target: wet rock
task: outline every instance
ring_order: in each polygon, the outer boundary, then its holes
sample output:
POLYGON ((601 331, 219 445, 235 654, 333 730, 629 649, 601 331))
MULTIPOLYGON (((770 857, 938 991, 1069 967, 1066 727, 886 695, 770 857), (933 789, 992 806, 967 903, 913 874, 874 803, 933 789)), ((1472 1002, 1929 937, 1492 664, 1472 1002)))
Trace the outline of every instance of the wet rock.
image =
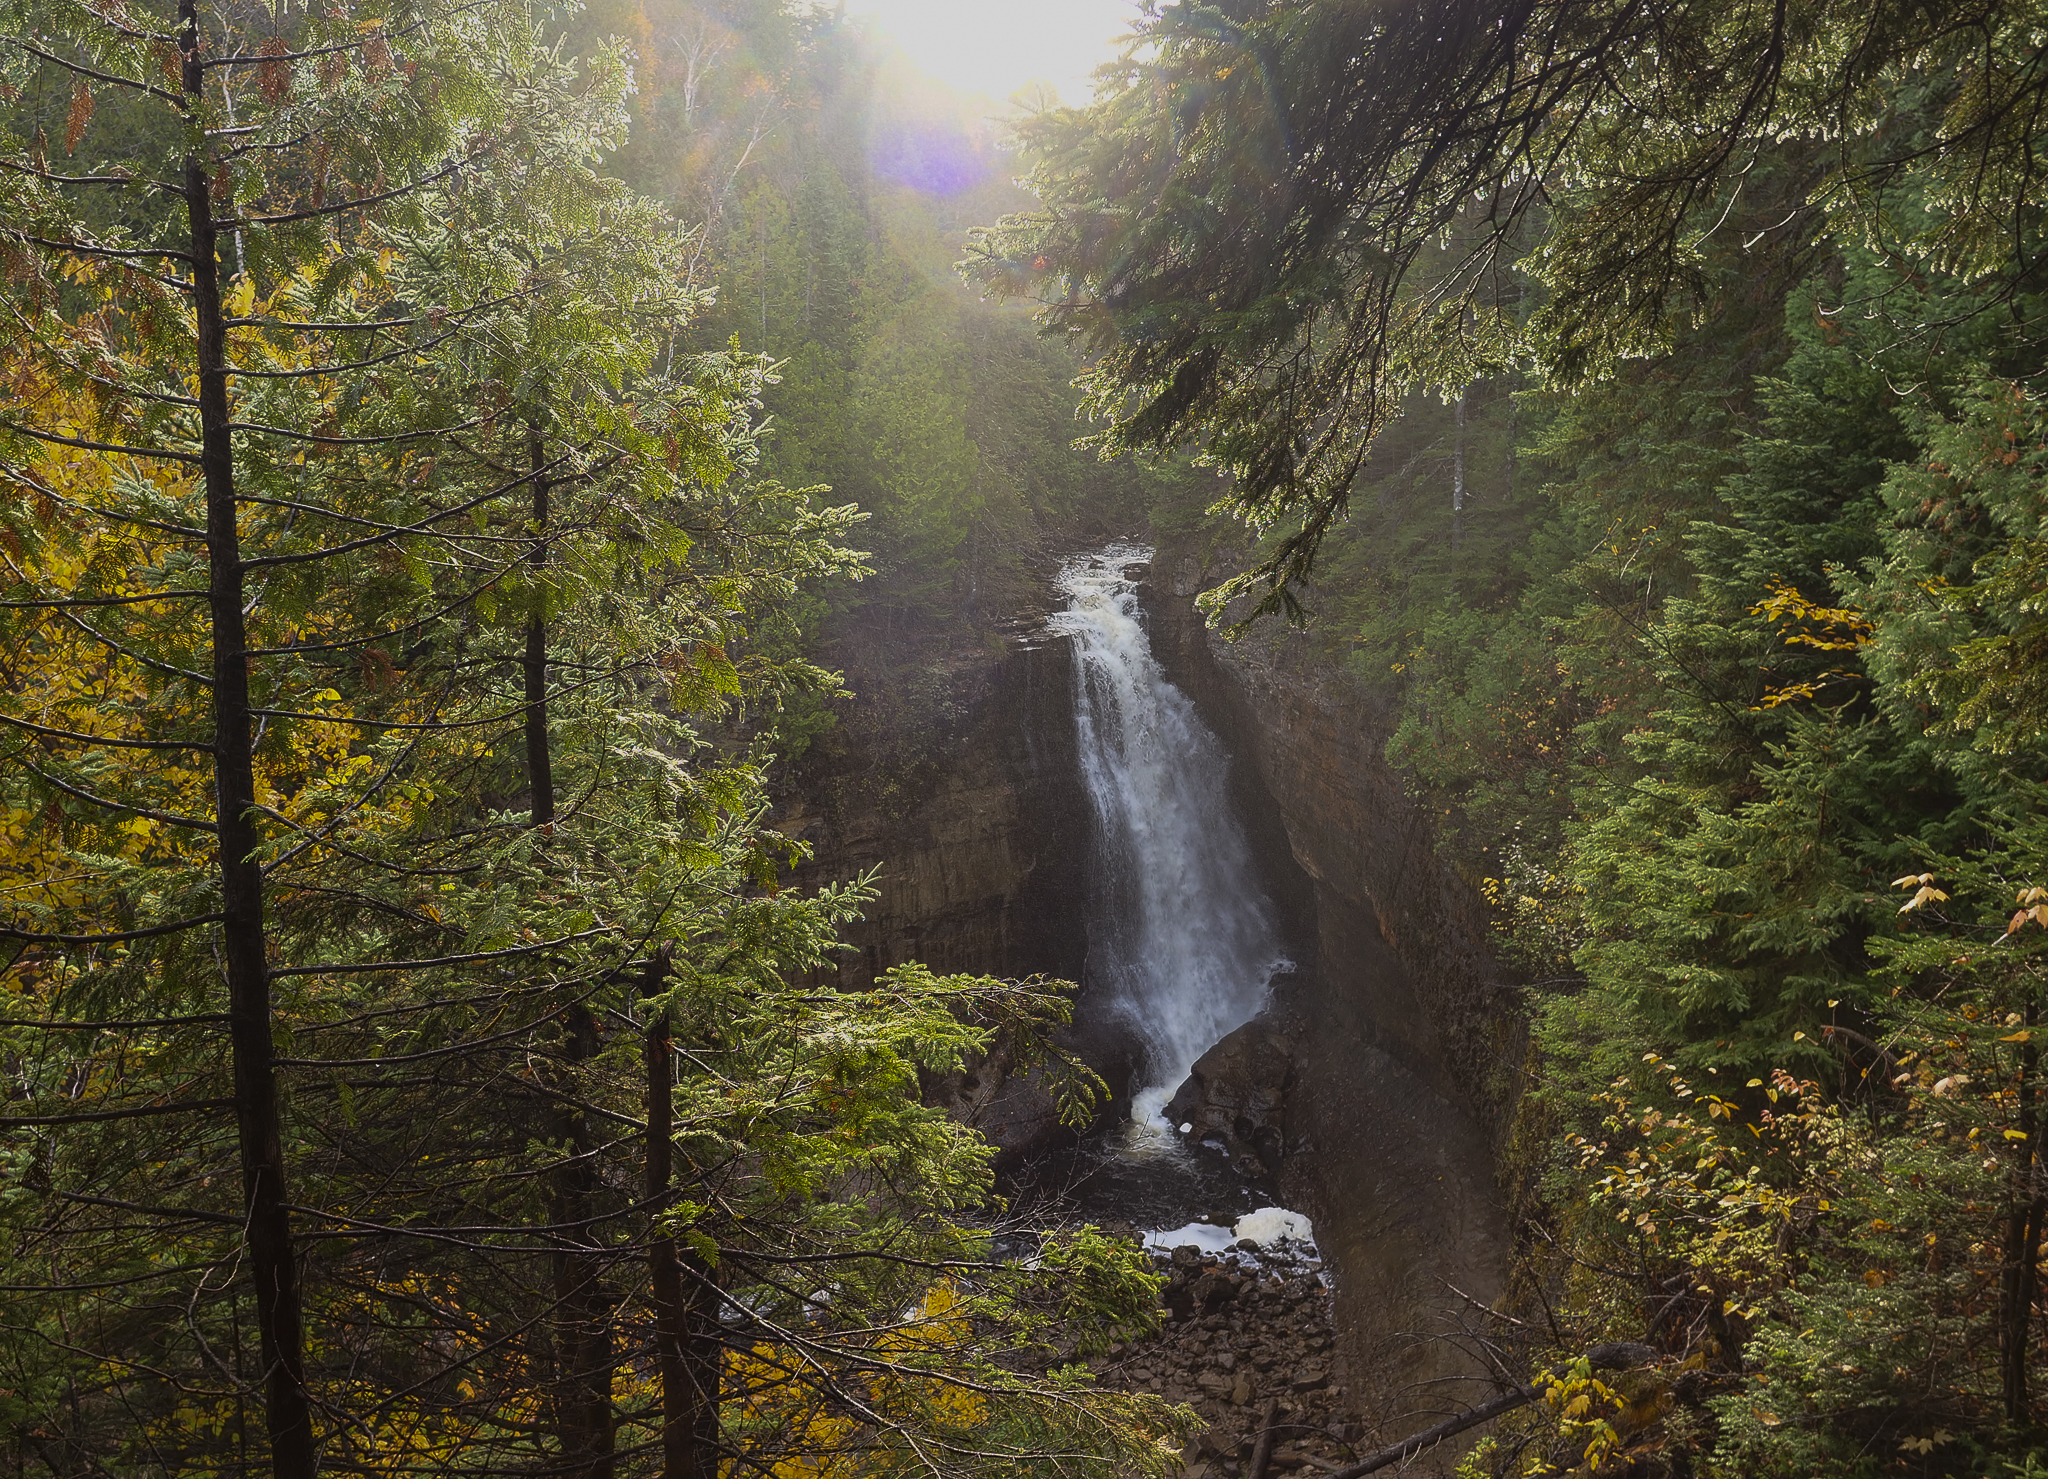
POLYGON ((1277 1174, 1285 1142, 1285 1104, 1294 1080, 1294 1051, 1292 1041, 1262 1021, 1254 1020, 1231 1032, 1199 1059, 1166 1108, 1166 1118, 1176 1125, 1189 1125, 1184 1138, 1197 1142, 1211 1140, 1221 1143, 1239 1172, 1256 1176, 1277 1174))

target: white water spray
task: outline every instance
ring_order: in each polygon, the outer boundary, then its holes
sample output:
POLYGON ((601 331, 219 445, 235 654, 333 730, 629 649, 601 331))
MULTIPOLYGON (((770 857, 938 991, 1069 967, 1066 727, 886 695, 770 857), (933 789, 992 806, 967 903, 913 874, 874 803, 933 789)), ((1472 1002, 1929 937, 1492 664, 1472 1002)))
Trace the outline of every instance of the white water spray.
POLYGON ((1162 1138, 1171 1133, 1160 1112, 1199 1056, 1260 1009, 1274 971, 1286 968, 1270 903, 1258 886, 1248 846, 1228 806, 1228 756, 1153 657, 1126 567, 1150 559, 1149 548, 1118 545, 1068 561, 1057 584, 1070 603, 1048 623, 1051 632, 1074 637, 1076 718, 1083 778, 1098 821, 1098 895, 1090 931, 1090 974, 1101 984, 1109 1008, 1133 1029, 1145 1048, 1133 1110, 1134 1127, 1162 1138))

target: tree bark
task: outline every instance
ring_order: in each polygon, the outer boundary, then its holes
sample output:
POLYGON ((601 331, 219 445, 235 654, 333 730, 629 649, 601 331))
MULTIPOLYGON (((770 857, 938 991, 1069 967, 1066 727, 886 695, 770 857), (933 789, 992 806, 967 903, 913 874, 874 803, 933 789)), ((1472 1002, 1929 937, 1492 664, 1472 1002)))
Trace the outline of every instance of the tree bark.
MULTIPOLYGON (((566 1157, 555 1173, 557 1221, 561 1224, 552 1258, 556 1306, 556 1417, 566 1473, 573 1479, 613 1479, 614 1415, 611 1390, 614 1360, 609 1303, 602 1281, 603 1257, 590 1221, 596 1214, 598 1183, 594 1162, 595 1147, 586 1116, 573 1106, 562 1114, 566 1157)), ((565 1014, 566 1058, 571 1065, 589 1061, 598 1051, 596 1020, 580 1003, 565 1014)))
POLYGON ((529 423, 528 447, 532 484, 532 524, 536 538, 527 560, 534 574, 536 605, 527 622, 523 666, 525 702, 525 736, 527 767, 531 793, 531 823, 537 827, 551 826, 556 817, 547 706, 547 633, 540 576, 547 564, 547 539, 550 514, 551 480, 544 476, 545 447, 537 419, 529 423))
POLYGON ((686 1414, 692 1442, 690 1467, 681 1470, 673 1479, 717 1479, 721 1435, 720 1406, 723 1346, 720 1336, 719 1311, 721 1300, 717 1271, 692 1252, 682 1251, 678 1260, 688 1277, 684 1293, 684 1366, 686 1414))
MULTIPOLYGON (((716 1337, 716 1281, 701 1259, 680 1251, 675 1238, 657 1233, 649 1242, 650 1283, 655 1315, 657 1364, 662 1396, 663 1479, 715 1479, 717 1458, 719 1349, 716 1337)), ((644 1191, 654 1217, 666 1210, 673 1177, 673 1068, 669 1016, 665 1011, 651 1020, 646 1037, 647 1091, 647 1146, 644 1191)), ((660 976, 650 972, 649 991, 658 985, 660 976)))
MULTIPOLYGON (((311 1479, 318 1465, 304 1370, 303 1318, 290 1219, 273 1046, 262 872, 254 857, 262 839, 257 829, 244 594, 219 259, 207 155, 198 149, 184 157, 182 184, 190 238, 208 555, 216 821, 223 918, 221 933, 248 1252, 259 1335, 272 1472, 279 1479, 311 1479)), ((204 78, 196 0, 179 0, 181 81, 188 120, 199 110, 204 78)))
MULTIPOLYGON (((2048 1186, 2042 1185, 2043 1156, 2038 1142, 2042 1127, 2035 1107, 2038 1094, 2038 1050, 2030 1043, 2020 1048, 2017 1090, 2020 1167, 2014 1172, 2012 1201, 2008 1216, 2001 1283, 1999 1332, 2003 1405, 2008 1421, 2024 1427, 2030 1420, 2029 1364, 2034 1303, 2038 1295, 2038 1252, 2048 1207, 2048 1186)), ((2040 1013, 2030 1006, 2026 1014, 2027 1026, 2035 1026, 2040 1013)))

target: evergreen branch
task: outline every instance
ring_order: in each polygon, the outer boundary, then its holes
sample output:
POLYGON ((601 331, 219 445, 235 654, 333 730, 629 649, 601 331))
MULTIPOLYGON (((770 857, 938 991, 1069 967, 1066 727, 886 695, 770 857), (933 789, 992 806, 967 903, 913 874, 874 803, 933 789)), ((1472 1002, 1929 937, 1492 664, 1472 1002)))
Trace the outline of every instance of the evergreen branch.
POLYGON ((83 186, 144 184, 167 193, 176 193, 177 187, 168 182, 153 180, 131 174, 69 176, 55 173, 47 169, 39 169, 16 159, 0 157, 0 169, 59 185, 76 185, 83 186))
POLYGON ((169 103, 183 112, 186 101, 182 94, 171 92, 142 81, 104 72, 69 60, 43 49, 17 35, 11 39, 22 50, 75 74, 127 89, 140 91, 150 96, 169 103))
POLYGON ((218 218, 213 223, 217 230, 235 230, 247 227, 282 225, 310 219, 321 219, 364 208, 411 193, 459 171, 478 160, 479 154, 463 156, 439 170, 418 179, 376 194, 347 200, 340 203, 273 215, 218 218))
POLYGON ((55 610, 123 606, 177 598, 206 598, 209 593, 202 590, 167 589, 162 591, 137 595, 84 598, 59 598, 28 600, 0 600, 0 610, 55 610))
POLYGON ((196 454, 102 442, 66 436, 10 420, 0 419, 0 428, 21 433, 40 441, 87 450, 179 462, 193 466, 201 466, 202 458, 196 454))
POLYGON ((214 746, 210 743, 164 740, 160 741, 119 739, 45 726, 0 712, 0 723, 45 737, 127 749, 193 751, 213 754, 214 746))
POLYGON ((18 751, 9 761, 36 776, 47 785, 105 810, 136 816, 191 830, 217 834, 219 829, 215 823, 103 797, 51 775, 24 758, 18 751))
POLYGON ((455 330, 451 329, 435 337, 416 343, 402 344, 386 353, 357 360, 285 370, 240 368, 230 365, 226 367, 228 374, 234 378, 284 380, 327 376, 349 373, 389 363, 398 359, 420 356, 444 343, 455 335, 455 330))
MULTIPOLYGON (((253 658, 281 655, 347 651, 374 642, 381 642, 417 631, 464 607, 472 605, 481 594, 500 584, 514 571, 510 567, 498 571, 482 584, 458 595, 439 608, 403 625, 342 640, 320 643, 302 643, 279 647, 252 647, 245 650, 245 657, 253 658)), ((559 667, 568 664, 554 663, 559 667)))
POLYGON ((386 543, 407 535, 432 535, 437 524, 480 507, 531 481, 535 474, 528 471, 505 483, 490 488, 470 499, 435 513, 430 517, 405 526, 379 526, 380 532, 361 539, 319 549, 286 555, 262 556, 243 560, 243 570, 259 569, 273 566, 305 563, 386 543))
POLYGON ((487 310, 531 298, 535 291, 530 289, 506 294, 465 306, 460 309, 388 319, 360 321, 299 321, 282 319, 266 315, 227 318, 223 321, 226 328, 250 328, 285 329, 308 332, 372 331, 415 326, 424 323, 436 323, 454 319, 465 320, 487 310))
MULTIPOLYGON (((364 38, 359 36, 350 40, 326 46, 269 54, 234 53, 203 60, 200 64, 202 71, 225 67, 262 66, 266 64, 286 63, 363 49, 364 38)), ((393 31, 379 29, 378 33, 388 41, 412 36, 426 30, 426 21, 417 21, 393 31)), ((465 10, 473 11, 481 7, 474 4, 455 8, 445 14, 451 17, 465 10)))
MULTIPOLYGON (((233 1227, 245 1226, 246 1218, 189 1208, 167 1208, 74 1192, 59 1191, 53 1194, 66 1201, 136 1213, 158 1219, 208 1222, 233 1227)), ((232 1106, 233 1100, 223 1101, 223 1105, 232 1106)))
POLYGON ((429 427, 412 431, 371 436, 342 437, 295 431, 260 423, 230 422, 227 428, 230 432, 275 436, 282 439, 326 446, 381 446, 447 435, 484 424, 489 417, 477 417, 442 427, 429 427))
POLYGON ((147 656, 100 632, 74 615, 72 608, 63 608, 58 611, 60 619, 84 633, 107 648, 149 668, 167 675, 183 678, 208 688, 212 687, 213 681, 210 676, 147 656))
MULTIPOLYGON (((523 719, 531 705, 520 701, 507 710, 478 718, 423 721, 396 721, 257 707, 250 708, 251 715, 262 718, 293 718, 387 730, 413 730, 439 732, 496 726, 523 719)), ((648 668, 653 665, 649 659, 639 659, 629 663, 621 664, 597 676, 550 690, 547 696, 550 701, 648 668)))
POLYGON ((233 1107, 235 1101, 230 1097, 165 1105, 147 1106, 128 1109, 45 1116, 14 1116, 0 1117, 0 1128, 20 1128, 141 1118, 188 1112, 207 1111, 233 1107))
MULTIPOLYGON (((84 944, 120 943, 181 932, 202 925, 221 922, 226 916, 220 913, 211 913, 161 925, 132 931, 86 934, 46 933, 26 931, 0 924, 0 937, 29 943, 84 944)), ((23 1022, 12 1025, 63 1025, 23 1022)), ((193 1017, 193 1021, 208 1020, 193 1017)))
POLYGON ((610 925, 569 934, 535 944, 499 950, 435 957, 366 962, 349 962, 278 968, 269 973, 275 978, 294 976, 376 973, 409 970, 424 970, 528 957, 580 941, 617 933, 610 925))
MULTIPOLYGON (((124 1031, 188 1025, 217 1024, 228 1020, 227 1013, 206 1013, 179 1017, 109 1020, 16 1019, 0 1018, 0 1027, 27 1028, 56 1031, 124 1031)), ((79 936, 47 936, 42 938, 55 940, 112 939, 129 939, 136 935, 91 937, 79 936)), ((223 916, 211 915, 188 921, 181 927, 218 920, 223 916)))

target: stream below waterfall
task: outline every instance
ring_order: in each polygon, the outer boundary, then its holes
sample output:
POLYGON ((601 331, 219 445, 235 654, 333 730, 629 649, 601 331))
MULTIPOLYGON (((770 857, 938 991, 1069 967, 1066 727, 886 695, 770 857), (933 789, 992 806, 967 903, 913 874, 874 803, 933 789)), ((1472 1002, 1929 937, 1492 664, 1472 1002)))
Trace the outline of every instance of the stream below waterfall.
POLYGON ((1272 1200, 1271 1187, 1243 1177, 1217 1143, 1188 1143, 1164 1109, 1202 1054, 1267 1006, 1275 976, 1293 969, 1272 905, 1230 801, 1230 757, 1184 693, 1170 682, 1153 653, 1139 602, 1137 578, 1153 551, 1130 543, 1068 558, 1055 585, 1067 604, 1046 622, 1048 635, 1072 641, 1073 711, 1081 776, 1095 822, 1088 869, 1087 958, 1078 1011, 1092 1034, 1120 1040, 1132 1073, 1115 1115, 1076 1149, 1040 1160, 1028 1173, 1037 1188, 1083 1216, 1155 1230, 1210 1224, 1195 1241, 1216 1242, 1242 1215, 1272 1200))

